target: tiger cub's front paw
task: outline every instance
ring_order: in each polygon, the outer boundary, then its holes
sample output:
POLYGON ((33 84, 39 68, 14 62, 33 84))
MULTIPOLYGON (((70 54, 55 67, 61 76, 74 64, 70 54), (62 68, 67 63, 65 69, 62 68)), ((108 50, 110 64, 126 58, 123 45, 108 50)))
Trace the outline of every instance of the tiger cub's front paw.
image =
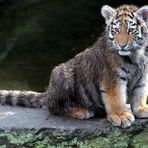
POLYGON ((119 111, 119 112, 107 114, 109 115, 107 117, 110 122, 115 126, 119 126, 123 128, 125 128, 131 126, 131 125, 135 120, 134 116, 131 112, 127 111, 119 111))
POLYGON ((142 105, 144 106, 139 106, 134 108, 133 111, 134 115, 138 118, 148 118, 148 105, 142 105))

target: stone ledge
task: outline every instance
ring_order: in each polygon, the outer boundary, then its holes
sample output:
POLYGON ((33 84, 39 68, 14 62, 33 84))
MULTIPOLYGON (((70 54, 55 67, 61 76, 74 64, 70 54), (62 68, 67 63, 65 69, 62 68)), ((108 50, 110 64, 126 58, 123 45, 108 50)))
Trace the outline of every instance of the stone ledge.
MULTIPOLYGON (((5 106, 0 106, 0 129, 4 130, 13 129, 18 129, 16 130, 23 129, 33 129, 38 130, 44 128, 55 129, 66 130, 70 130, 81 129, 90 131, 93 130, 104 130, 107 128, 113 128, 113 126, 105 119, 94 118, 87 120, 82 120, 69 118, 65 117, 61 117, 50 115, 49 115, 48 111, 44 109, 30 108, 17 107, 5 106)), ((139 126, 148 123, 148 119, 136 119, 135 124, 134 122, 133 126, 139 126)))
POLYGON ((4 129, 2 130, 8 129, 33 129, 38 130, 44 128, 55 129, 66 130, 85 129, 89 130, 98 129, 104 129, 111 125, 104 119, 95 119, 97 118, 86 120, 82 120, 69 118, 65 117, 61 117, 50 115, 49 114, 47 110, 43 109, 30 108, 16 107, 4 106, 0 106, 0 129, 4 129))
POLYGON ((124 129, 114 127, 105 119, 101 119, 95 118, 88 120, 83 120, 71 119, 64 117, 60 117, 49 115, 47 110, 41 109, 24 108, 20 107, 0 106, 0 147, 38 147, 42 148, 46 147, 52 148, 56 147, 63 148, 67 147, 98 148, 104 148, 111 147, 122 148, 137 147, 141 148, 148 147, 148 139, 147 141, 148 133, 148 119, 137 119, 134 123, 130 128, 124 129))

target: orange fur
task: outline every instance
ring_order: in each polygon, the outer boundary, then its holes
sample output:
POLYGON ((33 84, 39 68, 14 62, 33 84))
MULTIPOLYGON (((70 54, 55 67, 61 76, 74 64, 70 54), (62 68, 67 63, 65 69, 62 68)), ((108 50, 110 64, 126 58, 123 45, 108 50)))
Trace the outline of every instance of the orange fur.
MULTIPOLYGON (((122 22, 120 33, 119 33, 115 35, 115 39, 116 43, 120 46, 130 44, 132 41, 132 36, 131 35, 127 33, 127 27, 125 23, 126 22, 122 22)), ((125 20, 124 17, 123 19, 125 20)))
POLYGON ((67 113, 68 116, 73 118, 82 119, 87 118, 87 115, 90 113, 91 116, 91 111, 85 108, 79 107, 74 107, 70 109, 67 113))
POLYGON ((125 98, 121 98, 123 97, 120 90, 121 89, 119 83, 117 82, 112 85, 112 87, 109 87, 105 81, 104 86, 106 94, 105 92, 104 95, 104 103, 106 107, 107 115, 107 119, 111 122, 112 122, 113 125, 118 126, 127 127, 125 126, 130 125, 130 122, 128 121, 134 121, 134 118, 131 112, 129 112, 125 106, 125 98))
POLYGON ((124 108, 124 104, 123 100, 124 100, 121 95, 120 92, 120 85, 116 83, 109 87, 108 86, 108 85, 104 83, 104 87, 106 92, 104 95, 104 103, 105 103, 107 107, 105 108, 107 108, 107 112, 110 113, 114 113, 118 112, 118 113, 122 112, 123 108, 124 108))

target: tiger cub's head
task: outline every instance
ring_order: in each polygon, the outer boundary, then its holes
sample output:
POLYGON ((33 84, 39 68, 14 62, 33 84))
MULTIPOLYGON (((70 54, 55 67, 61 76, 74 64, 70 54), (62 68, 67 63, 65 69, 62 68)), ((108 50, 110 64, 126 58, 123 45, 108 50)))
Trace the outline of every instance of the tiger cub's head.
POLYGON ((117 51, 120 55, 125 56, 129 55, 136 50, 146 46, 146 44, 148 41, 148 5, 142 6, 144 7, 139 8, 133 5, 124 5, 115 9, 107 5, 106 5, 102 7, 101 12, 102 16, 105 18, 106 24, 106 30, 109 44, 110 44, 113 50, 117 51))

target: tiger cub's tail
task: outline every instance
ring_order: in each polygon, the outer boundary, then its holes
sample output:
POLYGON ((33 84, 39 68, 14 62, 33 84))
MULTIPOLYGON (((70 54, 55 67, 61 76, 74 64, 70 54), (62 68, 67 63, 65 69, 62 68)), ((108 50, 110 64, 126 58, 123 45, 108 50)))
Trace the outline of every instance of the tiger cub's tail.
POLYGON ((42 108, 40 107, 45 108, 46 106, 47 100, 47 96, 48 96, 47 92, 41 93, 39 93, 31 91, 20 91, 0 90, 0 105, 5 105, 18 106, 22 106, 31 107, 42 108))

